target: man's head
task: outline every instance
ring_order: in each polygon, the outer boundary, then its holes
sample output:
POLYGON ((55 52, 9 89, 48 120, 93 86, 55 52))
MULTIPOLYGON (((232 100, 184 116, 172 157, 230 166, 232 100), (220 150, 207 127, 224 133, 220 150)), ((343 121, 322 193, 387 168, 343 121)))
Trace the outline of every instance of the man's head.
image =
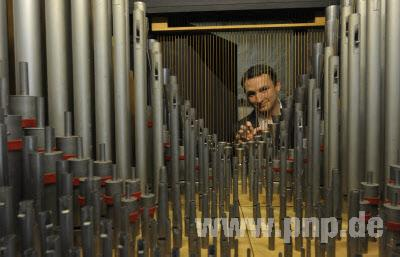
POLYGON ((260 64, 250 67, 246 72, 242 78, 241 82, 247 96, 248 101, 253 105, 258 112, 270 112, 277 103, 281 85, 277 78, 276 74, 271 67, 267 65, 260 64))

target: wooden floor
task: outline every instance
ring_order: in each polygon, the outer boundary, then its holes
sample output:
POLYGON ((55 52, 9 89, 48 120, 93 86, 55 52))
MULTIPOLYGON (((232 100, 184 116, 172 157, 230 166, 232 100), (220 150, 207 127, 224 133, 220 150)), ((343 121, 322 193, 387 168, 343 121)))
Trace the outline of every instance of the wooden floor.
MULTIPOLYGON (((251 252, 251 256, 260 257, 264 256, 271 257, 278 257, 280 252, 284 255, 284 246, 283 239, 277 237, 275 240, 275 250, 271 252, 268 248, 268 238, 264 236, 257 238, 251 235, 247 224, 247 230, 248 234, 238 238, 239 242, 239 257, 247 257, 247 249, 250 248, 251 252)), ((241 218, 253 218, 253 212, 252 203, 249 199, 248 195, 240 193, 240 212, 241 218)), ((336 256, 341 257, 347 256, 346 244, 347 245, 346 237, 336 241, 336 256)), ((379 249, 378 248, 378 241, 374 242, 369 242, 369 246, 368 253, 363 255, 370 257, 378 256, 379 249)), ((266 218, 266 210, 265 195, 261 193, 259 196, 262 218, 266 218)), ((278 195, 275 194, 273 202, 275 218, 278 222, 279 214, 279 202, 278 195)), ((183 246, 180 251, 181 256, 187 256, 188 254, 187 238, 183 236, 183 246)), ((287 208, 287 216, 291 217, 295 214, 291 203, 289 201, 287 208)), ((344 212, 342 229, 346 229, 347 227, 346 218, 347 216, 344 212)), ((299 257, 301 256, 300 252, 296 251, 294 245, 293 254, 294 257, 299 257)), ((202 248, 202 256, 207 256, 207 250, 202 248)), ((311 247, 312 256, 314 256, 314 243, 312 240, 312 249, 311 247)), ((276 221, 275 226, 277 230, 280 227, 276 221)), ((231 256, 234 256, 234 251, 232 248, 231 252, 231 256)), ((219 244, 218 246, 218 256, 220 256, 219 244)), ((306 247, 306 240, 304 240, 303 246, 306 247)), ((212 241, 210 237, 209 244, 212 241)), ((344 203, 343 207, 347 207, 344 203)), ((293 238, 293 246, 295 242, 293 238)), ((197 215, 200 219, 200 214, 197 215)))

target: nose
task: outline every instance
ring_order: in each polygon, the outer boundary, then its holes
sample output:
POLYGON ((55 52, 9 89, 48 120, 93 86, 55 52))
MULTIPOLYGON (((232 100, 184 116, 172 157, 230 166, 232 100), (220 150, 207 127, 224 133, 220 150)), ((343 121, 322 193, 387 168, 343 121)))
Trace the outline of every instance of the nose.
POLYGON ((256 95, 256 101, 257 103, 261 103, 263 99, 263 94, 259 92, 257 92, 256 95))

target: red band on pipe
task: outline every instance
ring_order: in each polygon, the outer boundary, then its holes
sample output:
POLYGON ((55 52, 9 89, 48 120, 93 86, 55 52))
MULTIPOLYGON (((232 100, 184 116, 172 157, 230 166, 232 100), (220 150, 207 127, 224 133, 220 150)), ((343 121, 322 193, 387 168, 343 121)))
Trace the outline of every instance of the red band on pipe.
POLYGON ((103 198, 104 203, 109 206, 113 205, 113 198, 112 196, 104 195, 103 198))
POLYGON ((166 148, 170 148, 171 147, 170 143, 164 143, 164 147, 166 148))
POLYGON ((180 155, 179 158, 179 160, 185 160, 185 155, 180 155))
POLYGON ((8 141, 8 151, 19 151, 23 149, 23 143, 22 139, 15 139, 17 140, 12 140, 8 141))
POLYGON ((141 192, 135 192, 131 194, 131 196, 137 198, 138 200, 141 199, 141 192))
POLYGON ((139 217, 139 213, 135 211, 129 214, 129 219, 131 223, 136 223, 138 221, 139 217))
POLYGON ((369 204, 374 205, 379 205, 380 203, 380 198, 376 197, 367 197, 369 198, 365 198, 363 199, 369 202, 369 204))
POLYGON ((287 161, 291 161, 294 162, 296 160, 293 158, 287 158, 287 161))
POLYGON ((152 207, 148 209, 149 216, 152 218, 153 218, 156 211, 156 207, 152 207))
POLYGON ((390 221, 386 223, 387 228, 392 231, 400 231, 400 223, 398 222, 390 221))
POLYGON ((153 126, 153 121, 149 120, 147 122, 147 126, 148 128, 152 128, 153 126))
POLYGON ((294 171, 294 169, 292 168, 288 168, 287 171, 287 173, 293 173, 294 171))
POLYGON ((21 122, 21 127, 24 128, 32 128, 37 126, 36 119, 34 118, 29 118, 27 119, 22 119, 21 122))
POLYGON ((85 206, 86 202, 86 201, 85 197, 84 197, 80 195, 78 195, 78 201, 80 206, 85 206))
POLYGON ((79 186, 80 185, 80 181, 79 178, 73 178, 73 186, 79 186))
POLYGON ((324 144, 321 144, 320 147, 320 152, 324 152, 325 147, 324 144))
POLYGON ((200 166, 198 165, 196 166, 195 167, 195 171, 200 171, 200 166))
POLYGON ((113 179, 112 178, 112 176, 103 176, 105 177, 101 177, 101 186, 105 186, 106 185, 106 181, 109 180, 113 179))
POLYGON ((44 185, 55 184, 56 182, 56 173, 45 173, 43 176, 43 181, 44 185))
POLYGON ((273 172, 278 172, 276 173, 280 172, 280 168, 275 167, 271 168, 273 169, 273 172))
POLYGON ((78 156, 75 154, 63 154, 63 160, 68 160, 72 158, 76 158, 78 156))
POLYGON ((172 159, 173 158, 169 155, 168 155, 166 156, 165 157, 165 161, 171 161, 172 159))

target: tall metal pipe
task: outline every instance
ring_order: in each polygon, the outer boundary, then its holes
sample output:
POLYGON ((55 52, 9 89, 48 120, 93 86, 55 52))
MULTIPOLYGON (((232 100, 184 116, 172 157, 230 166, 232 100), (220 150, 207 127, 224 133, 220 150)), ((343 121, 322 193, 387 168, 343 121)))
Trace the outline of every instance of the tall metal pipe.
MULTIPOLYGON (((127 66, 126 40, 125 13, 125 0, 113 0, 113 28, 115 44, 114 47, 114 81, 115 115, 115 131, 116 153, 116 160, 117 170, 121 179, 130 178, 132 149, 131 148, 131 127, 130 118, 129 95, 128 75, 126 66, 127 66)), ((141 174, 141 170, 136 167, 137 171, 141 174)), ((142 153, 138 148, 136 153, 142 153)), ((141 179, 141 183, 143 183, 142 178, 141 179)))
POLYGON ((318 87, 313 90, 312 106, 313 104, 312 131, 312 154, 311 158, 312 168, 312 184, 313 194, 312 198, 313 207, 318 207, 320 200, 320 173, 321 175, 320 166, 321 162, 320 153, 320 130, 321 110, 322 106, 321 105, 321 91, 318 87))
POLYGON ((68 75, 67 47, 66 22, 66 2, 63 0, 45 0, 46 33, 47 67, 48 99, 49 123, 55 130, 57 136, 63 135, 64 127, 64 111, 69 110, 68 91, 69 82, 68 75))
POLYGON ((338 106, 339 94, 339 79, 340 73, 339 60, 339 56, 331 56, 329 60, 329 71, 328 106, 329 107, 327 121, 328 119, 328 147, 325 146, 325 151, 327 148, 328 154, 328 169, 329 170, 325 171, 326 175, 326 182, 327 187, 331 187, 332 183, 332 171, 339 168, 339 110, 338 106))
MULTIPOLYGON (((380 160, 380 156, 382 152, 380 147, 381 143, 380 139, 381 133, 381 123, 379 122, 381 118, 381 95, 380 58, 380 51, 369 51, 369 55, 367 55, 367 68, 366 101, 368 104, 366 106, 366 168, 365 175, 370 172, 372 173, 372 177, 373 183, 379 183, 380 169, 381 171, 380 160)), ((380 48, 380 0, 369 0, 367 3, 367 49, 376 50, 380 48)))
POLYGON ((384 149, 385 157, 384 163, 385 161, 386 180, 388 177, 391 165, 399 165, 400 163, 399 157, 400 153, 400 119, 400 57, 399 59, 400 53, 400 1, 394 0, 387 0, 386 3, 386 48, 385 83, 385 151, 384 149))
POLYGON ((147 182, 146 177, 147 169, 146 158, 147 150, 146 141, 147 137, 146 120, 147 96, 147 79, 146 50, 147 40, 145 36, 145 21, 146 5, 142 2, 135 2, 134 5, 133 20, 134 50, 134 77, 136 81, 135 90, 135 139, 136 169, 141 181, 141 190, 144 191, 147 182))
POLYGON ((312 149, 313 127, 313 91, 316 87, 316 79, 311 79, 309 80, 308 91, 308 99, 307 116, 308 120, 307 125, 308 126, 307 131, 307 155, 308 161, 307 166, 306 181, 308 186, 312 186, 312 161, 311 163, 312 157, 312 149))
POLYGON ((326 8, 326 15, 325 36, 325 42, 327 47, 332 47, 333 51, 335 55, 338 53, 338 49, 339 23, 339 6, 337 5, 331 5, 327 7, 326 8))
POLYGON ((91 34, 90 29, 90 1, 72 0, 71 3, 71 14, 72 36, 73 72, 74 104, 74 122, 75 134, 82 137, 83 145, 83 152, 85 157, 92 157, 92 130, 91 95, 92 76, 91 45, 90 38, 91 34))
POLYGON ((13 3, 14 38, 15 64, 16 92, 20 92, 19 86, 21 85, 20 78, 19 62, 27 62, 29 67, 29 91, 31 96, 42 96, 42 58, 41 25, 41 15, 40 2, 33 0, 15 0, 13 3))
MULTIPOLYGON (((1 108, 4 108, 8 106, 9 82, 9 77, 8 46, 8 35, 7 12, 7 0, 0 0, 0 86, 1 108)), ((6 112, 7 114, 7 109, 6 112)))
POLYGON ((361 155, 360 150, 360 126, 361 128, 359 108, 360 90, 359 86, 360 76, 360 68, 359 64, 360 54, 360 39, 358 38, 359 34, 360 16, 359 14, 351 14, 349 17, 349 45, 348 54, 349 54, 348 77, 348 145, 347 149, 348 159, 347 169, 348 175, 348 192, 355 190, 359 188, 360 178, 359 174, 361 169, 360 158, 361 155))
MULTIPOLYGON (((112 74, 111 35, 111 18, 109 15, 109 6, 110 0, 92 0, 93 30, 94 52, 94 71, 95 93, 95 116, 96 138, 96 146, 100 146, 100 144, 105 144, 105 149, 106 153, 105 160, 112 160, 113 146, 113 137, 111 96, 112 86, 112 74)), ((99 154, 100 150, 96 150, 98 161, 100 158, 99 154)))
POLYGON ((366 162, 365 158, 366 154, 366 141, 365 143, 366 135, 366 110, 367 106, 366 95, 366 76, 367 46, 367 0, 356 0, 356 10, 360 17, 360 26, 359 33, 360 63, 359 61, 360 69, 359 84, 360 90, 359 95, 360 93, 359 101, 360 123, 361 125, 359 133, 361 149, 360 166, 361 169, 359 173, 361 174, 359 178, 364 179, 364 173, 366 166, 366 162))
POLYGON ((323 97, 323 114, 322 114, 324 121, 324 139, 323 146, 324 144, 323 161, 323 180, 325 188, 329 187, 327 178, 328 180, 329 171, 328 167, 329 157, 329 96, 330 92, 329 87, 329 78, 330 80, 329 71, 330 71, 329 60, 331 56, 335 55, 333 47, 329 46, 324 49, 324 74, 323 97))
POLYGON ((153 165, 154 171, 153 172, 155 195, 158 196, 157 191, 158 191, 159 175, 160 170, 163 165, 164 167, 164 149, 162 135, 163 137, 163 86, 162 59, 161 46, 160 42, 154 42, 151 44, 152 72, 151 70, 152 78, 152 114, 153 126, 152 130, 153 134, 153 144, 154 160, 153 158, 154 167, 153 165))
MULTIPOLYGON (((340 171, 342 171, 342 175, 347 175, 346 166, 348 157, 347 152, 347 146, 348 138, 347 140, 348 117, 348 35, 347 31, 348 25, 348 17, 352 12, 352 3, 347 2, 343 5, 341 9, 341 32, 340 55, 340 95, 341 124, 340 137, 340 161, 341 159, 340 167, 340 171)), ((344 186, 347 185, 347 176, 343 176, 342 182, 344 186)), ((342 187, 345 189, 344 193, 346 193, 346 187, 342 187)))

